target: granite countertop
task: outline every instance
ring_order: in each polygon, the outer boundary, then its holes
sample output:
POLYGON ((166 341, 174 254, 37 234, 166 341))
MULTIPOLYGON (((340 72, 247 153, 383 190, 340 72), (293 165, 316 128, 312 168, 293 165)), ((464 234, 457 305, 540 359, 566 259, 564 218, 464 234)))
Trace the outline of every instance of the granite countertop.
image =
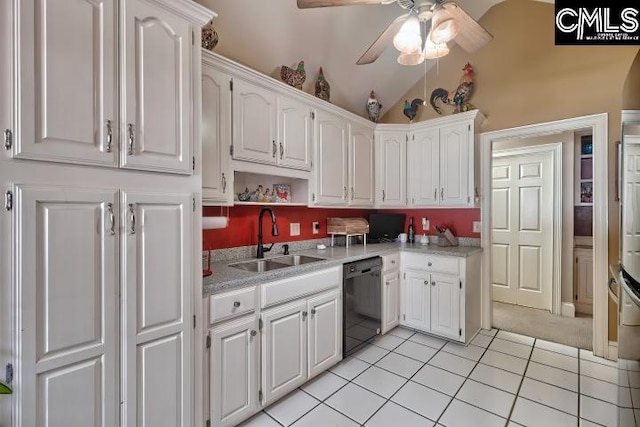
MULTIPOLYGON (((434 245, 426 245, 402 243, 382 243, 384 244, 355 245, 348 248, 343 246, 337 247, 328 247, 323 250, 315 249, 291 252, 291 255, 305 255, 323 258, 322 261, 296 266, 292 266, 265 272, 252 272, 232 267, 229 265, 256 259, 252 258, 230 261, 223 261, 212 263, 211 267, 213 275, 203 278, 203 297, 229 290, 257 284, 264 283, 331 267, 340 266, 345 263, 367 258, 395 253, 400 251, 449 256, 466 257, 481 252, 483 248, 470 246, 442 247, 434 245)), ((284 256, 281 254, 270 254, 266 259, 284 256)))

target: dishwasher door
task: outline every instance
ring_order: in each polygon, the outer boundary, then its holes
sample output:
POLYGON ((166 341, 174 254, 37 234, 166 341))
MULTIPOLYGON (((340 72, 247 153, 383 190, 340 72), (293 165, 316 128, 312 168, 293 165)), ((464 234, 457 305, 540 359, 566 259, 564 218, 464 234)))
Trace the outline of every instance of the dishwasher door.
POLYGON ((369 339, 381 333, 382 323, 381 270, 382 264, 380 256, 355 262, 344 265, 343 300, 343 355, 348 356, 363 347, 369 339))

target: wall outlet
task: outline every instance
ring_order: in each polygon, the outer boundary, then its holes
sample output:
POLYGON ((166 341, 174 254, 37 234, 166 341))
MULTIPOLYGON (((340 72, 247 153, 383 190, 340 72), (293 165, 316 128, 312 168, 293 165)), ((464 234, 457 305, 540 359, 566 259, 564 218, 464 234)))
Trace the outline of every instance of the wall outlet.
POLYGON ((290 236, 299 236, 300 234, 300 223, 290 223, 290 236))
POLYGON ((319 222, 312 222, 312 233, 315 234, 319 234, 319 222))
POLYGON ((430 226, 430 221, 426 218, 422 218, 422 231, 425 232, 429 230, 430 226))
POLYGON ((473 232, 476 233, 481 233, 481 222, 479 221, 473 221, 473 232))

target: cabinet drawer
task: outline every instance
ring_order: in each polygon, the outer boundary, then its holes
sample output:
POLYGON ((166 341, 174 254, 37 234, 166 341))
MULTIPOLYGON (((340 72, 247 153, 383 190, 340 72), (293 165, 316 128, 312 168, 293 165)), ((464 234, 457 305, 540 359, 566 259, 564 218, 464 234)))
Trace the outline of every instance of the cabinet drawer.
POLYGON ((400 255, 401 254, 398 253, 394 254, 386 255, 382 256, 383 265, 382 269, 383 273, 386 272, 395 270, 399 268, 400 262, 400 255))
POLYGON ((432 272, 449 273, 447 274, 459 275, 459 258, 439 255, 408 253, 403 253, 402 256, 404 268, 408 268, 432 272))
POLYGON ((209 303, 209 307, 210 325, 219 321, 231 318, 253 312, 256 307, 256 287, 253 286, 233 291, 222 293, 224 294, 211 295, 209 303))
POLYGON ((339 287, 342 281, 342 266, 330 269, 292 277, 275 282, 267 283, 261 286, 261 304, 263 308, 304 296, 313 294, 323 290, 339 287))

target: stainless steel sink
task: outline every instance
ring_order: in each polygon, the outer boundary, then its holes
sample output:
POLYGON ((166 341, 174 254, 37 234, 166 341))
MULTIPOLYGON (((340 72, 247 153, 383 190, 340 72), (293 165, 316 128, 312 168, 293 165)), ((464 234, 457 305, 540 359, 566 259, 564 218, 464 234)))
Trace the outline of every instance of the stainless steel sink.
POLYGON ((252 261, 239 263, 235 264, 230 264, 229 266, 247 271, 256 272, 264 272, 282 268, 288 267, 293 264, 287 264, 279 262, 269 259, 261 259, 252 261))
POLYGON ((317 257, 304 255, 289 255, 287 256, 283 256, 274 258, 273 261, 279 263, 285 264, 289 266, 294 266, 316 262, 323 261, 326 259, 317 257))

